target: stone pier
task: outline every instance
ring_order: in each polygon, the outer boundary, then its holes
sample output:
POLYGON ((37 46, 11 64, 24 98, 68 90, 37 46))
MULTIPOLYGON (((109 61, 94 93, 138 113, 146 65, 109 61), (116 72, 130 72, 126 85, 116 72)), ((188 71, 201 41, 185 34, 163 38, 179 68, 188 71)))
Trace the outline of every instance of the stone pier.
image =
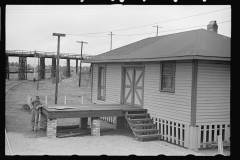
POLYGON ((100 136, 100 118, 98 117, 92 117, 91 122, 91 135, 96 136, 100 136))
POLYGON ((47 119, 47 137, 50 138, 56 138, 57 124, 57 119, 47 119))

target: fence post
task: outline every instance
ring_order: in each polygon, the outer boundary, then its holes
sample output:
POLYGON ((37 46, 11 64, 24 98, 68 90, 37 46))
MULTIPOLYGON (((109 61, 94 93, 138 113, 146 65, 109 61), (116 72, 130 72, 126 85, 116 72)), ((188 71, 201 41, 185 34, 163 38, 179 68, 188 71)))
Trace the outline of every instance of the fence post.
POLYGON ((45 95, 45 103, 47 106, 47 95, 45 95))
POLYGON ((65 94, 64 103, 66 106, 66 96, 65 94))
POLYGON ((222 154, 223 156, 223 146, 222 139, 222 135, 219 135, 218 138, 218 154, 222 154))

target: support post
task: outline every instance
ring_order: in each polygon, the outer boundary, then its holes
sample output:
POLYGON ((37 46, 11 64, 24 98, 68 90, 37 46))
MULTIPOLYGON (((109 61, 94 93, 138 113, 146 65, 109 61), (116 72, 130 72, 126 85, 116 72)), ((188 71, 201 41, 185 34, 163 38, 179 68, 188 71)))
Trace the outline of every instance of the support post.
POLYGON ((66 96, 65 94, 64 103, 66 106, 66 96))
POLYGON ((45 59, 46 58, 42 57, 40 59, 40 79, 42 80, 43 79, 44 81, 45 77, 45 59))
POLYGON ((57 119, 47 119, 47 137, 50 138, 56 138, 57 123, 57 119))
POLYGON ((60 36, 66 37, 65 36, 65 34, 53 33, 53 36, 58 36, 58 40, 57 55, 57 67, 56 76, 56 80, 55 95, 55 104, 57 104, 57 100, 58 90, 59 74, 59 59, 60 45, 60 36))
POLYGON ((189 128, 189 142, 188 140, 189 144, 188 148, 192 150, 197 151, 198 150, 197 145, 198 147, 197 141, 198 143, 198 133, 196 125, 195 127, 191 126, 189 128))
POLYGON ((26 58, 26 62, 25 66, 26 64, 25 69, 25 78, 27 81, 27 56, 26 58))
POLYGON ((96 136, 100 136, 100 118, 98 117, 92 117, 91 122, 91 127, 92 125, 91 130, 91 135, 96 136))
POLYGON ((26 78, 26 72, 27 68, 26 61, 27 57, 19 57, 19 66, 18 79, 21 80, 25 80, 26 78))
POLYGON ((70 77, 70 60, 71 59, 67 58, 67 77, 70 77))
POLYGON ((189 133, 189 148, 192 149, 197 149, 197 134, 196 119, 196 115, 197 97, 197 84, 198 66, 198 60, 194 60, 196 59, 192 60, 192 82, 191 99, 191 115, 189 133))
POLYGON ((117 117, 113 117, 116 118, 116 129, 124 129, 126 124, 125 125, 126 120, 125 122, 125 117, 124 116, 121 116, 117 117))
POLYGON ((78 59, 76 59, 76 75, 78 71, 78 59))
POLYGON ((82 129, 87 129, 88 125, 88 117, 84 117, 80 118, 80 123, 79 127, 82 129))
POLYGON ((7 55, 6 56, 6 64, 5 68, 6 66, 5 79, 7 79, 9 80, 9 59, 7 55))
POLYGON ((47 95, 45 95, 45 103, 47 106, 47 95))
POLYGON ((51 73, 51 78, 55 78, 56 76, 56 58, 52 58, 52 62, 51 73))

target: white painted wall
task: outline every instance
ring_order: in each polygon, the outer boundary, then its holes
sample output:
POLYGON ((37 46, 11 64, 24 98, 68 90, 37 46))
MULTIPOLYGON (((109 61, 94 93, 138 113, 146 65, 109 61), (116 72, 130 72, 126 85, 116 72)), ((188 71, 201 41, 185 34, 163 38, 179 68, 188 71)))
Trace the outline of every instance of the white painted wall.
POLYGON ((148 111, 152 116, 185 124, 190 124, 191 108, 191 102, 192 68, 192 62, 180 62, 180 61, 176 63, 175 82, 175 93, 161 92, 159 90, 160 68, 160 64, 149 64, 151 63, 145 65, 144 86, 144 108, 148 109, 148 111))
POLYGON ((92 98, 92 102, 98 104, 120 104, 121 86, 121 65, 111 64, 107 64, 106 71, 106 99, 105 101, 99 100, 97 98, 98 88, 98 66, 99 65, 95 64, 93 66, 93 89, 92 98))
POLYGON ((220 124, 224 123, 229 124, 230 122, 230 63, 220 63, 216 61, 215 62, 211 61, 199 61, 198 67, 199 67, 198 73, 197 88, 197 114, 196 121, 197 125, 202 125, 211 123, 214 124, 220 124))

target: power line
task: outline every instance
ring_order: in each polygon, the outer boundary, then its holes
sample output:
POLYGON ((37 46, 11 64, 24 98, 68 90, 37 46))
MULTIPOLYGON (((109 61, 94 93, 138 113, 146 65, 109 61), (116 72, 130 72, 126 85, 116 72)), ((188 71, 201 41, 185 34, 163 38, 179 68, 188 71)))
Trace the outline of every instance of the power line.
MULTIPOLYGON (((201 25, 195 26, 184 28, 170 30, 162 31, 159 33, 166 32, 173 31, 186 29, 199 27, 204 26, 206 26, 206 24, 201 25)), ((137 35, 152 34, 157 32, 150 32, 148 33, 141 33, 137 34, 125 35, 114 35, 117 36, 133 36, 137 35)), ((230 22, 232 21, 225 21, 223 22, 218 22, 217 24, 225 23, 230 22)), ((99 36, 94 36, 97 37, 99 36)), ((100 35, 99 37, 101 37, 100 35)))
MULTIPOLYGON (((223 8, 225 9, 221 9, 213 11, 202 13, 190 16, 178 18, 164 21, 158 22, 151 24, 145 25, 134 27, 122 29, 116 30, 111 31, 113 32, 125 30, 138 28, 154 25, 159 23, 163 23, 177 20, 188 18, 197 16, 211 13, 220 11, 228 9, 231 9, 229 8, 223 8)), ((108 33, 109 31, 107 32, 97 32, 93 33, 79 34, 65 34, 68 35, 84 35, 95 34, 108 33)))

